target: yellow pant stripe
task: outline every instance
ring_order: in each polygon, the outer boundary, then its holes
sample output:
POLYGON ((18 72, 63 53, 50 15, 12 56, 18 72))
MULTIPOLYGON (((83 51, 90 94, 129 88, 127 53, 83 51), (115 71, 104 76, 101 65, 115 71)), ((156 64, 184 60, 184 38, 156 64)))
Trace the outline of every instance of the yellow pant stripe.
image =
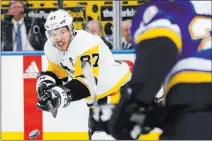
MULTIPOLYGON (((182 71, 184 72, 180 72, 174 75, 168 83, 165 89, 165 94, 164 96, 165 98, 167 94, 172 87, 177 84, 182 83, 204 83, 202 82, 209 83, 207 82, 211 83, 212 81, 212 73, 210 72, 203 72, 187 71, 182 71)), ((165 105, 165 100, 164 103, 165 105)))

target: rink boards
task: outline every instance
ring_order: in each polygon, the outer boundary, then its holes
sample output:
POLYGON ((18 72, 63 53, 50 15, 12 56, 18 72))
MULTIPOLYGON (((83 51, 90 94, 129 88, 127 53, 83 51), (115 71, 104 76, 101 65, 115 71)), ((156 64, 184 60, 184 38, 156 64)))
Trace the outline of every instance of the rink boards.
MULTIPOLYGON (((88 109, 84 100, 79 101, 71 103, 68 108, 60 109, 55 120, 50 113, 46 112, 42 112, 38 110, 35 106, 36 102, 36 93, 35 89, 36 75, 38 71, 46 70, 47 66, 47 60, 42 52, 33 53, 35 52, 14 53, 4 52, 1 57, 2 61, 2 76, 1 80, 2 88, 2 116, 2 140, 29 140, 29 134, 32 130, 36 129, 40 130, 40 134, 35 140, 87 140, 88 138, 87 130, 88 120, 88 109)), ((113 51, 114 57, 115 59, 124 61, 128 63, 132 68, 135 57, 133 51, 113 51)), ((157 139, 161 131, 156 129, 156 130, 148 135, 143 136, 139 139, 157 139)))

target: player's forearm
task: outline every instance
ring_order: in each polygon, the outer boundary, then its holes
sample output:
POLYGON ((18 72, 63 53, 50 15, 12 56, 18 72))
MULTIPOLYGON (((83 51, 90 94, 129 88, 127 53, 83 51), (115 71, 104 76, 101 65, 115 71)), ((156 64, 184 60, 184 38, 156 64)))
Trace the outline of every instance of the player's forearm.
POLYGON ((68 82, 64 85, 66 88, 70 89, 71 92, 73 96, 72 101, 80 100, 89 96, 90 96, 90 94, 89 90, 83 83, 76 79, 74 79, 68 82))
POLYGON ((174 65, 176 62, 176 60, 178 52, 176 46, 169 38, 161 37, 159 38, 152 39, 150 40, 142 41, 137 48, 136 52, 136 56, 135 67, 133 72, 131 82, 130 80, 129 84, 132 88, 133 93, 135 97, 135 99, 138 99, 146 103, 150 103, 153 99, 158 91, 162 82, 164 81, 165 77, 174 65))

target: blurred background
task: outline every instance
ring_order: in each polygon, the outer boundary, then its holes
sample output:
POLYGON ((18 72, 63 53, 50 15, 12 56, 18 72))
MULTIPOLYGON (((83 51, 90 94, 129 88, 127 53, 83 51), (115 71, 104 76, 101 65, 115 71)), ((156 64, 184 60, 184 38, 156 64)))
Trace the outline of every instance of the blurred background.
POLYGON ((61 8, 67 10, 74 19, 74 25, 77 30, 81 29, 86 30, 89 32, 97 34, 102 37, 102 38, 111 50, 114 49, 125 49, 123 50, 133 49, 131 42, 130 32, 131 20, 135 14, 137 6, 144 3, 147 0, 125 0, 121 1, 121 18, 120 25, 116 25, 117 27, 121 27, 121 43, 118 47, 113 45, 113 1, 111 0, 88 1, 76 0, 47 0, 49 1, 41 0, 2 0, 1 3, 1 51, 26 51, 43 50, 43 47, 46 40, 44 25, 47 15, 51 12, 61 8))

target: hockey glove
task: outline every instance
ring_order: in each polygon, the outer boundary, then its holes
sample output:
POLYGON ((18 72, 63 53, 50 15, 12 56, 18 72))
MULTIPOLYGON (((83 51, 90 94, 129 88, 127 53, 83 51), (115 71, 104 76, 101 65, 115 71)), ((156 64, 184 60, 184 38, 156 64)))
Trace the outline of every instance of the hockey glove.
POLYGON ((70 103, 72 99, 72 95, 69 89, 68 89, 63 86, 56 86, 51 89, 52 90, 47 90, 45 94, 40 97, 39 96, 38 103, 36 105, 37 108, 43 111, 49 111, 47 104, 47 101, 51 101, 52 104, 55 109, 59 108, 60 107, 65 108, 63 107, 67 107, 70 103))
POLYGON ((49 71, 45 71, 47 72, 40 72, 37 77, 36 85, 37 97, 39 98, 44 95, 47 91, 48 90, 49 90, 53 87, 57 85, 61 85, 62 83, 62 81, 53 73, 49 71))

